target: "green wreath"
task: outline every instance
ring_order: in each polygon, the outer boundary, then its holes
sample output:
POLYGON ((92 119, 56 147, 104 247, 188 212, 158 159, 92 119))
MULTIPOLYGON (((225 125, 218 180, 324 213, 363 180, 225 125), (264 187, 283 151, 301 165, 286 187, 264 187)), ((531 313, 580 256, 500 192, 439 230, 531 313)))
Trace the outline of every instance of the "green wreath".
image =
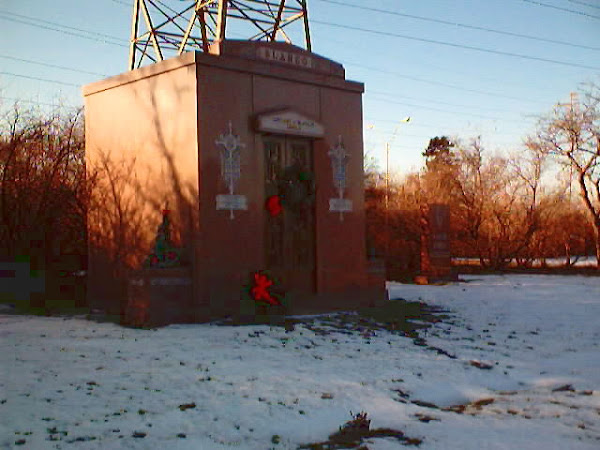
POLYGON ((278 182, 278 194, 281 198, 283 207, 295 213, 299 213, 312 206, 315 201, 315 189, 314 174, 303 169, 298 163, 286 168, 283 173, 278 182))

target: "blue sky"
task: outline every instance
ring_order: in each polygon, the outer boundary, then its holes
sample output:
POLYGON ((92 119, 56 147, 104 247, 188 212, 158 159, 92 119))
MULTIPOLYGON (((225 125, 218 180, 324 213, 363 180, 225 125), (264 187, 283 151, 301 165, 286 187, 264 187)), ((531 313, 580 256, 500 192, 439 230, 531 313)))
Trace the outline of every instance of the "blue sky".
MULTIPOLYGON (((365 149, 385 167, 385 142, 391 142, 390 169, 397 174, 419 169, 423 162, 421 154, 431 137, 444 134, 465 139, 480 135, 486 151, 517 151, 522 148, 522 139, 535 129, 536 116, 549 112, 555 103, 568 101, 570 92, 586 81, 600 81, 600 0, 362 0, 307 0, 314 52, 342 63, 346 69, 347 78, 365 83, 364 107, 365 149), (410 123, 397 123, 408 115, 410 123)), ((17 99, 51 104, 60 101, 72 105, 82 105, 80 85, 125 71, 127 67, 132 0, 0 0, 0 101, 4 107, 17 99)), ((178 0, 162 0, 177 9, 183 3, 178 0)), ((232 28, 228 37, 240 38, 232 28)))

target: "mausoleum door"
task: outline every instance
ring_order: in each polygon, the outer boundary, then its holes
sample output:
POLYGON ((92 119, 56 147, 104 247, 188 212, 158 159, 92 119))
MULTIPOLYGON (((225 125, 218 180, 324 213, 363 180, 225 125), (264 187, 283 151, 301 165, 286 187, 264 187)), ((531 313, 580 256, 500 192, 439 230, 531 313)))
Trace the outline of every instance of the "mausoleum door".
POLYGON ((278 136, 265 136, 263 140, 265 161, 265 193, 267 199, 279 196, 283 209, 277 214, 277 201, 273 202, 272 206, 266 214, 265 245, 267 268, 276 276, 280 278, 284 288, 307 292, 314 292, 315 284, 315 215, 314 211, 315 193, 312 140, 278 136))

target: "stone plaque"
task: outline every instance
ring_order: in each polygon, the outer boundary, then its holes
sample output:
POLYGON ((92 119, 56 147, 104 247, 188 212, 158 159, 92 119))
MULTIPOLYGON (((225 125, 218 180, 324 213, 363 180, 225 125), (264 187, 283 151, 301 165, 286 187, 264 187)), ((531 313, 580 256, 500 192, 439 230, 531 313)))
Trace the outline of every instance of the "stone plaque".
POLYGON ((352 212, 352 202, 350 199, 340 198, 331 198, 329 201, 329 211, 334 212, 352 212))
POLYGON ((216 195, 216 210, 246 210, 248 209, 246 196, 242 195, 216 195))
POLYGON ((320 137, 324 136, 324 126, 314 120, 294 111, 288 110, 282 111, 260 115, 257 119, 257 129, 262 132, 311 137, 320 137))

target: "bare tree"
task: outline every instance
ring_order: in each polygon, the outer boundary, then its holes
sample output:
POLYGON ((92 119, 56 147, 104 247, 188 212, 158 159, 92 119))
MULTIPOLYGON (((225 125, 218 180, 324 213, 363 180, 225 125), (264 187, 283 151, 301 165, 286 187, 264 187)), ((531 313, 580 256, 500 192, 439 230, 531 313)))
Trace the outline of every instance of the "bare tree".
POLYGON ((485 185, 483 167, 482 147, 479 139, 475 139, 467 146, 458 141, 456 155, 458 170, 454 182, 458 194, 452 221, 456 230, 454 248, 464 255, 475 254, 479 256, 481 265, 485 265, 482 243, 484 217, 485 185))
POLYGON ((547 257, 556 258, 564 258, 564 266, 569 267, 577 261, 581 255, 586 254, 586 244, 593 241, 593 233, 591 224, 586 219, 586 211, 584 205, 580 202, 572 202, 570 196, 564 189, 557 189, 556 191, 544 196, 542 200, 540 219, 542 225, 540 231, 536 236, 535 245, 538 247, 534 249, 544 265, 547 257))
POLYGON ((373 187, 377 187, 378 183, 383 176, 377 162, 376 158, 367 152, 364 155, 363 162, 364 180, 365 186, 369 188, 373 187))
POLYGON ((539 226, 539 192, 543 163, 543 159, 534 154, 528 159, 521 156, 511 158, 495 155, 484 157, 484 151, 480 139, 476 138, 466 145, 458 140, 454 160, 455 169, 453 177, 449 178, 447 184, 451 184, 446 190, 452 193, 451 198, 453 230, 453 247, 458 254, 479 256, 481 265, 502 268, 512 261, 525 255, 539 226))
POLYGON ((547 166, 546 162, 547 154, 526 147, 525 151, 513 155, 508 159, 509 169, 509 175, 515 188, 514 192, 515 231, 513 238, 512 252, 509 256, 515 259, 519 265, 529 265, 541 255, 535 251, 535 245, 537 238, 543 227, 542 214, 546 202, 543 201, 542 179, 547 166))
POLYGON ((528 138, 527 147, 554 156, 559 163, 565 165, 572 171, 582 199, 595 232, 595 250, 598 270, 600 267, 600 88, 595 85, 590 85, 581 92, 581 100, 573 93, 570 104, 559 104, 554 108, 553 113, 541 119, 539 125, 537 134, 528 138))
POLYGON ((0 120, 0 224, 0 237, 3 256, 8 259, 20 254, 38 257, 48 262, 59 255, 85 253, 85 218, 86 190, 82 110, 67 111, 60 108, 47 114, 34 109, 26 109, 17 103, 0 120))

